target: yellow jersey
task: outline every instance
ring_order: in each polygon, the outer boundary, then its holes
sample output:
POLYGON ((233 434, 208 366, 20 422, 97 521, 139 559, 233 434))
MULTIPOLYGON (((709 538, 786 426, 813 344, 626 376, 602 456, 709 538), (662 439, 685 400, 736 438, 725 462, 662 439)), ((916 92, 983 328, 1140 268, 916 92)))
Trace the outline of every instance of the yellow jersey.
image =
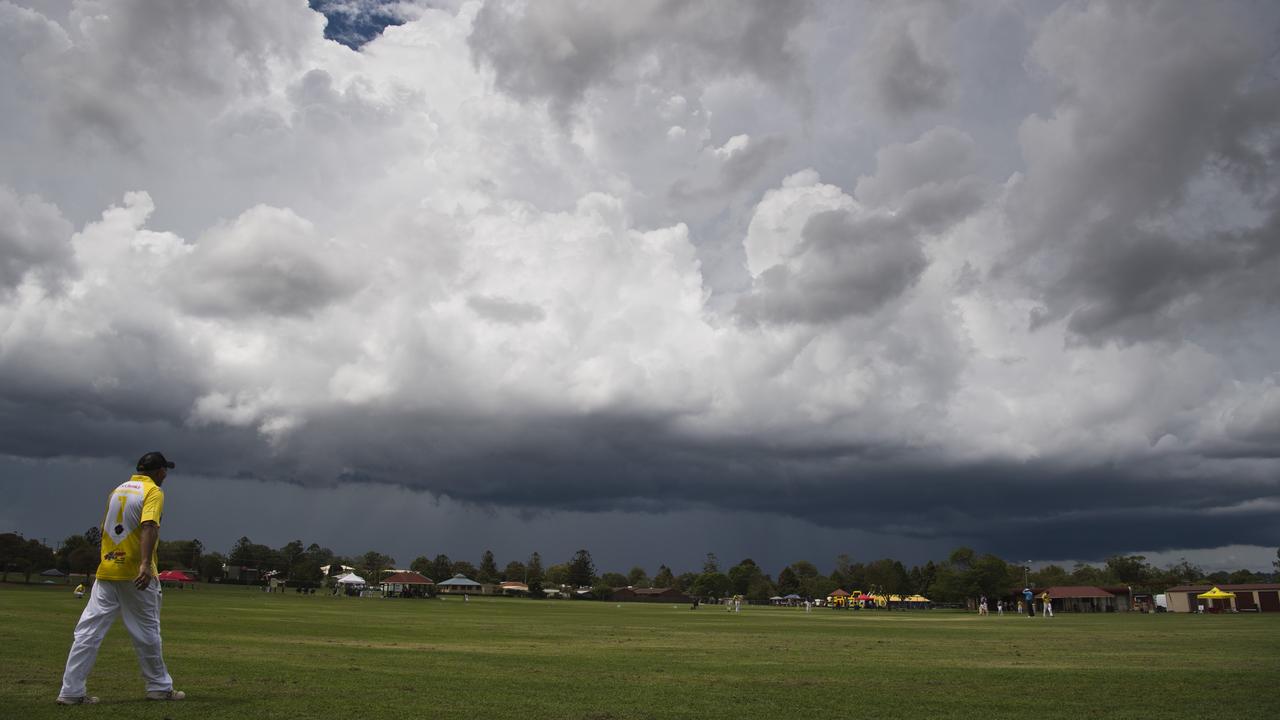
MULTIPOLYGON (((158 529, 163 511, 164 494, 149 476, 136 474, 114 489, 109 497, 107 513, 102 526, 101 561, 96 574, 99 580, 132 580, 137 576, 141 560, 141 524, 147 521, 154 522, 158 529)), ((153 574, 157 572, 155 551, 150 561, 153 574)))

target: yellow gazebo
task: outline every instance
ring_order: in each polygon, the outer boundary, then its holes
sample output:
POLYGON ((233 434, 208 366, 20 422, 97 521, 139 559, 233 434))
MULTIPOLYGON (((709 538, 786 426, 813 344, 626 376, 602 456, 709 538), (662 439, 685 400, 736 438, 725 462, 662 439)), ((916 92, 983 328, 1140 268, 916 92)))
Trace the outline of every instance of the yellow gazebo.
MULTIPOLYGON (((1211 589, 1196 596, 1198 599, 1215 600, 1233 601, 1236 596, 1235 593, 1222 590, 1215 585, 1211 589)), ((1233 603, 1227 603, 1229 607, 1233 603)))

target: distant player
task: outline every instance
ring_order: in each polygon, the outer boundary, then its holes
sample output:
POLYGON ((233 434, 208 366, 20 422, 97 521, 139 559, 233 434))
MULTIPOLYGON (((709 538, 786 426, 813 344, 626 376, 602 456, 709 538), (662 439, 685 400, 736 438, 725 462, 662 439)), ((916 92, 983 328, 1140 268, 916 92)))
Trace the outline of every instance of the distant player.
POLYGON ((1033 599, 1034 595, 1029 587, 1024 587, 1023 596, 1028 618, 1033 618, 1035 614, 1034 604, 1033 599))
POLYGON ((123 615, 125 626, 132 640, 146 685, 146 699, 151 700, 183 700, 185 693, 175 690, 163 659, 159 614, 161 597, 156 565, 156 550, 164 502, 161 487, 169 469, 176 467, 159 452, 148 452, 136 464, 137 473, 112 491, 102 529, 101 560, 88 601, 76 627, 57 703, 61 705, 94 704, 100 699, 86 693, 86 682, 94 664, 100 644, 118 615, 123 615))
POLYGON ((1047 591, 1040 596, 1043 603, 1043 617, 1053 618, 1052 601, 1047 591))
POLYGON ((73 592, 75 598, 80 599, 84 597, 86 589, 83 583, 77 585, 73 592))

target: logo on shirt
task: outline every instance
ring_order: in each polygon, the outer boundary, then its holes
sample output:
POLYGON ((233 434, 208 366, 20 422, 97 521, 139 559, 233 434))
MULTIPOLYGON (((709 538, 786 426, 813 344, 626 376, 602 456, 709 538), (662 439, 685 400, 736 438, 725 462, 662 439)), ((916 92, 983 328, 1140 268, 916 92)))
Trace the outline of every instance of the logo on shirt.
POLYGON ((106 553, 103 557, 104 562, 112 562, 123 563, 123 562, 127 554, 122 550, 117 550, 106 553))

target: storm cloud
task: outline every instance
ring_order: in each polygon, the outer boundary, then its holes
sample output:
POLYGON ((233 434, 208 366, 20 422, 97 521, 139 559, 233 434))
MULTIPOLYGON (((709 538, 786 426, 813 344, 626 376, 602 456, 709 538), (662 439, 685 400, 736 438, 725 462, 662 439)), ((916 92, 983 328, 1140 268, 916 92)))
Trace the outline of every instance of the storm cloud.
MULTIPOLYGON (((1280 543, 1280 12, 1253 3, 0 3, 0 453, 7 483, 21 485, 23 504, 0 517, 27 533, 91 523, 40 515, 43 467, 70 485, 155 447, 176 458, 196 494, 216 506, 218 482, 253 484, 265 496, 393 505, 536 525, 538 541, 571 550, 598 542, 606 563, 691 562, 709 549, 731 558, 753 546, 749 527, 774 527, 774 553, 811 556, 805 537, 822 538, 815 553, 858 541, 908 560, 942 556, 955 543, 1010 556, 1095 559, 1118 551, 1208 552, 1280 543), (686 560, 626 556, 609 527, 645 533, 698 520, 734 545, 688 548, 686 560)), ((351 551, 389 539, 361 524, 351 537, 314 538, 304 518, 291 536, 304 536, 351 551)), ((455 527, 468 548, 487 542, 482 523, 455 527)), ((268 538, 243 524, 201 531, 268 538)))

